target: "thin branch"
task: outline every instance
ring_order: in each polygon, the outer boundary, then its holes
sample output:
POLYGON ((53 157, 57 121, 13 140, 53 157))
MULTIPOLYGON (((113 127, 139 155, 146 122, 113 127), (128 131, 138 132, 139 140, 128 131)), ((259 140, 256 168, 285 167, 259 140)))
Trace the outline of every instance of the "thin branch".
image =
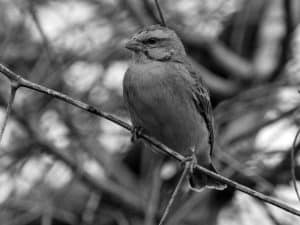
POLYGON ((145 225, 154 225, 155 223, 156 213, 159 206, 159 200, 162 182, 162 180, 160 175, 162 166, 162 161, 160 161, 156 166, 154 169, 152 176, 152 181, 151 190, 150 188, 151 195, 148 202, 149 202, 147 207, 146 210, 147 210, 145 214, 146 214, 145 219, 145 225))
POLYGON ((159 225, 163 225, 169 213, 171 207, 179 191, 182 186, 182 184, 185 178, 190 167, 190 163, 186 162, 185 165, 184 169, 176 186, 174 191, 173 192, 169 201, 160 220, 159 225))
POLYGON ((154 11, 154 9, 152 3, 154 1, 150 0, 144 0, 142 1, 143 3, 143 7, 149 16, 154 22, 154 23, 158 24, 156 23, 161 23, 160 19, 158 18, 157 17, 154 11))
POLYGON ((39 19, 38 18, 36 9, 33 2, 30 1, 29 4, 28 9, 31 16, 35 25, 41 36, 43 40, 44 47, 46 51, 49 61, 52 61, 53 58, 52 55, 51 45, 49 40, 43 29, 39 19))
MULTIPOLYGON (((64 115, 64 111, 69 111, 67 106, 66 110, 62 110, 58 108, 56 109, 63 115, 63 119, 65 122, 67 127, 69 128, 70 136, 78 142, 80 148, 90 157, 94 159, 108 172, 108 176, 110 176, 122 185, 130 189, 137 187, 138 183, 137 179, 134 176, 124 164, 119 160, 114 160, 112 163, 112 160, 107 160, 108 156, 104 149, 99 155, 93 150, 91 150, 95 147, 89 145, 89 143, 84 139, 90 134, 84 134, 77 129, 79 128, 75 126, 69 115, 70 112, 64 115)), ((99 149, 96 151, 99 152, 99 149)))
POLYGON ((268 126, 277 122, 280 120, 290 116, 296 112, 300 109, 300 105, 297 105, 297 106, 283 113, 277 117, 263 122, 262 123, 252 127, 251 129, 246 132, 243 133, 238 136, 237 136, 230 140, 229 144, 234 144, 246 138, 248 138, 255 134, 262 128, 268 126))
POLYGON ((141 5, 142 3, 142 1, 138 0, 125 0, 121 2, 124 4, 125 9, 129 12, 131 17, 135 19, 135 21, 139 26, 144 27, 142 26, 147 26, 154 23, 155 21, 147 15, 147 13, 141 5))
POLYGON ((199 205, 199 203, 203 201, 203 193, 195 192, 194 192, 189 199, 184 202, 184 204, 180 205, 180 207, 173 213, 171 218, 168 221, 167 225, 180 224, 180 223, 182 219, 187 217, 190 212, 194 210, 197 205, 199 205))
POLYGON ((293 146, 291 150, 291 172, 293 185, 298 199, 300 202, 300 196, 296 181, 295 166, 296 168, 295 161, 295 154, 298 146, 297 145, 297 141, 300 134, 300 129, 298 129, 298 130, 295 137, 293 142, 293 146))
POLYGON ((6 221, 5 225, 24 225, 28 224, 33 223, 33 221, 38 219, 41 215, 40 216, 39 212, 29 212, 31 211, 23 213, 19 216, 17 216, 13 217, 11 221, 6 221))
POLYGON ((273 214, 271 210, 269 209, 268 205, 267 205, 260 201, 257 201, 257 203, 261 205, 264 209, 267 215, 274 225, 282 225, 273 214))
MULTIPOLYGON (((15 198, 13 197, 0 204, 1 209, 12 209, 12 208, 20 211, 24 211, 24 213, 32 213, 36 214, 39 218, 44 212, 51 210, 47 203, 41 201, 35 200, 25 199, 15 198)), ((75 222, 79 219, 73 214, 75 213, 66 210, 62 208, 55 208, 51 208, 53 215, 54 218, 64 222, 67 224, 78 224, 75 222)), ((18 223, 12 223, 14 224, 21 225, 18 223)), ((24 222, 24 219, 19 221, 24 222)), ((23 223, 26 224, 30 224, 27 222, 23 223)), ((7 223, 6 225, 10 224, 11 223, 7 223)))
POLYGON ((159 3, 159 0, 155 0, 155 4, 158 11, 159 16, 161 21, 161 25, 166 27, 166 24, 162 10, 159 3))
POLYGON ((0 130, 0 144, 2 140, 2 139, 5 129, 5 128, 7 124, 10 113, 12 108, 13 102, 15 98, 16 90, 17 92, 18 86, 13 84, 15 83, 13 82, 12 82, 10 91, 10 95, 6 110, 6 112, 1 129, 0 130))
POLYGON ((255 174, 251 174, 248 170, 244 170, 245 166, 244 164, 243 164, 237 160, 232 156, 228 153, 220 150, 214 155, 222 162, 226 163, 233 171, 242 175, 246 178, 260 185, 266 190, 267 190, 270 194, 274 188, 274 185, 273 185, 267 180, 263 177, 259 175, 255 174))
POLYGON ((94 177, 80 167, 79 165, 57 149, 52 145, 43 140, 38 140, 40 141, 39 145, 43 148, 43 150, 53 156, 58 160, 62 162, 67 165, 77 178, 85 184, 88 184, 89 188, 96 191, 100 194, 102 193, 102 190, 109 194, 110 194, 117 198, 121 202, 129 206, 130 205, 133 210, 140 212, 144 208, 144 204, 143 199, 139 198, 135 193, 126 189, 114 182, 108 179, 103 180, 101 179, 94 179, 94 177))
POLYGON ((6 76, 9 79, 19 84, 19 87, 25 87, 35 91, 49 95, 53 97, 61 100, 93 114, 97 115, 117 124, 126 129, 130 131, 133 131, 132 127, 128 124, 114 116, 96 109, 96 108, 87 104, 83 102, 72 98, 66 95, 52 89, 44 87, 44 86, 31 82, 10 70, 6 67, 4 65, 0 64, 0 72, 6 76))
POLYGON ((41 218, 41 225, 52 225, 53 219, 53 206, 49 206, 49 209, 45 209, 42 213, 41 218))
MULTIPOLYGON (((113 115, 103 112, 81 101, 72 98, 64 94, 29 81, 23 78, 19 75, 13 72, 1 64, 0 65, 0 72, 8 78, 15 81, 19 83, 20 86, 28 88, 51 96, 73 105, 77 107, 86 111, 104 118, 120 126, 129 131, 133 132, 132 126, 113 115)), ((203 173, 229 186, 263 201, 282 209, 292 214, 300 216, 300 211, 292 207, 281 201, 263 194, 245 186, 223 176, 215 173, 199 165, 196 165, 195 169, 197 169, 203 173)), ((154 138, 148 135, 142 133, 141 138, 157 148, 167 155, 181 162, 185 162, 187 159, 182 155, 174 151, 158 141, 154 138)), ((82 177, 84 181, 87 181, 91 184, 93 184, 95 189, 99 187, 90 176, 82 177)), ((105 183, 100 186, 104 185, 109 191, 111 189, 110 184, 105 183)), ((138 203, 137 207, 140 207, 140 204, 138 203)), ((68 159, 64 157, 64 160, 68 160, 68 159)))
POLYGON ((293 33, 296 27, 293 20, 292 0, 284 0, 282 1, 281 1, 283 5, 282 6, 284 13, 285 34, 282 39, 280 44, 281 48, 281 53, 279 57, 277 65, 271 73, 270 76, 270 81, 274 81, 275 80, 280 76, 286 65, 290 57, 291 51, 291 44, 293 37, 293 33))
POLYGON ((94 223, 96 211, 99 205, 100 199, 101 201, 101 196, 98 194, 94 192, 91 192, 88 200, 87 201, 86 206, 83 212, 82 219, 82 225, 91 225, 94 223))

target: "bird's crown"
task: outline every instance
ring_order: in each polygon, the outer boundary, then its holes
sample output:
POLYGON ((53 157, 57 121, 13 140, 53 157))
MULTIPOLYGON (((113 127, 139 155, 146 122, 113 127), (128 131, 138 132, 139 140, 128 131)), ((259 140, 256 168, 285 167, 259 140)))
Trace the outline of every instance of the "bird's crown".
POLYGON ((127 42, 126 47, 136 53, 142 58, 144 54, 148 58, 152 60, 166 61, 186 55, 182 42, 174 31, 166 27, 159 25, 152 25, 144 28, 140 30, 132 36, 132 38, 127 42))
POLYGON ((179 39, 176 33, 172 30, 166 27, 164 27, 160 25, 151 25, 144 28, 143 28, 136 33, 134 34, 132 38, 138 40, 142 40, 150 38, 163 39, 179 39))

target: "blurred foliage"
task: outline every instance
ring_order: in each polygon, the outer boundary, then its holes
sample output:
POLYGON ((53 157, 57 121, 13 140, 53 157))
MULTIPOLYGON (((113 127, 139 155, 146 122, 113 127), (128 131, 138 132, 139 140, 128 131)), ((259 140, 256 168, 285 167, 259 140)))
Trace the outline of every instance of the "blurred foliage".
MULTIPOLYGON (((194 0, 184 1, 160 0, 168 25, 177 31, 194 63, 200 70, 210 90, 215 110, 215 117, 218 134, 217 140, 220 149, 215 152, 214 160, 222 174, 259 191, 278 197, 284 201, 296 206, 296 197, 291 187, 289 152, 299 123, 299 95, 297 91, 300 82, 299 69, 299 41, 298 26, 300 11, 299 0, 216 0, 194 0)), ((1 145, 0 160, 0 224, 13 225, 79 225, 139 224, 144 223, 145 213, 150 204, 155 209, 154 222, 160 217, 177 180, 180 166, 171 161, 165 163, 159 177, 159 181, 154 182, 152 161, 160 157, 141 144, 131 145, 129 133, 107 121, 89 114, 72 106, 30 90, 20 89, 17 94, 1 145), (96 188, 81 174, 87 174, 105 188, 96 188)), ((122 45, 138 28, 158 22, 153 0, 29 0, 0 0, 0 62, 32 81, 62 92, 129 121, 128 114, 123 103, 121 85, 130 57, 122 45)), ((300 219, 230 189, 221 192, 207 191, 200 193, 191 193, 184 187, 171 212, 167 224, 212 224, 295 224, 300 219)), ((0 121, 4 118, 8 95, 9 83, 1 75, 0 80, 0 121)), ((300 169, 298 164, 295 172, 299 175, 300 169)))

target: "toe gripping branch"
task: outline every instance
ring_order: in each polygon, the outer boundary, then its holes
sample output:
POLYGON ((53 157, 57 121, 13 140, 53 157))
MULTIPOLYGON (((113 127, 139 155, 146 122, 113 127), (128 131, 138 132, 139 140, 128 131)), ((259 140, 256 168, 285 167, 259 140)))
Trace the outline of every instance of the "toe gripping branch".
POLYGON ((141 127, 134 127, 131 133, 132 133, 131 139, 131 143, 132 142, 138 141, 136 140, 142 137, 141 136, 143 132, 143 128, 141 127))
POLYGON ((193 173, 193 172, 196 167, 197 163, 197 159, 195 155, 193 153, 192 155, 185 158, 181 163, 184 167, 184 168, 188 168, 189 169, 189 173, 193 173))

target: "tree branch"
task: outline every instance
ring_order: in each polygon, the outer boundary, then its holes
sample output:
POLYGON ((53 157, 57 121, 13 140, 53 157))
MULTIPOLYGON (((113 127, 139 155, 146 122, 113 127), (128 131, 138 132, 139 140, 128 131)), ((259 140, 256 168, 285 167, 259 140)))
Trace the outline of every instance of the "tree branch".
POLYGON ((291 151, 291 170, 292 180, 296 195, 299 201, 300 201, 300 196, 296 181, 296 175, 295 171, 296 167, 295 162, 295 155, 299 150, 297 152, 297 147, 299 148, 299 145, 297 146, 297 141, 300 134, 300 130, 299 128, 296 134, 294 139, 293 144, 291 151))
POLYGON ((152 184, 150 190, 150 196, 148 200, 148 205, 146 209, 145 216, 145 220, 144 225, 153 225, 157 223, 155 223, 156 217, 156 213, 158 210, 160 201, 159 201, 162 183, 162 179, 160 175, 161 172, 162 162, 161 160, 156 167, 155 166, 151 179, 152 177, 152 184))
POLYGON ((168 215, 172 205, 175 200, 175 199, 178 194, 181 187, 190 167, 190 166, 189 162, 185 162, 185 166, 183 171, 179 179, 168 203, 160 220, 159 225, 163 225, 168 215))
POLYGON ((48 143, 43 140, 39 140, 39 145, 48 153, 53 156, 60 161, 67 165, 77 177, 80 180, 84 183, 89 184, 88 186, 93 190, 97 191, 99 194, 99 190, 103 190, 108 193, 114 196, 123 203, 131 206, 135 211, 140 212, 144 208, 144 204, 142 199, 137 196, 132 192, 127 190, 121 186, 107 179, 103 180, 95 179, 88 173, 83 170, 77 163, 67 157, 52 145, 48 143))
POLYGON ((300 105, 299 105, 287 111, 282 113, 282 114, 275 118, 265 121, 264 122, 253 127, 249 130, 247 132, 243 133, 240 135, 230 140, 229 144, 234 144, 243 139, 248 138, 255 134, 262 128, 275 123, 276 122, 280 120, 290 116, 296 112, 299 111, 300 107, 300 105))
POLYGON ((161 21, 161 25, 164 26, 166 26, 166 24, 164 16, 161 8, 159 2, 159 0, 155 0, 155 4, 159 15, 161 21))
POLYGON ((47 37, 38 18, 37 11, 33 2, 30 1, 29 4, 28 9, 34 23, 41 36, 43 41, 44 47, 46 51, 49 61, 51 61, 53 60, 51 46, 50 42, 47 37))
POLYGON ((13 102, 15 98, 16 90, 17 92, 18 86, 13 84, 15 83, 13 81, 11 84, 10 95, 7 106, 6 111, 5 117, 4 118, 3 123, 0 129, 0 144, 4 133, 5 128, 7 124, 10 113, 12 108, 13 102))
MULTIPOLYGON (((29 81, 23 78, 19 75, 13 72, 6 67, 0 63, 0 72, 5 76, 11 80, 17 82, 20 87, 25 87, 39 92, 44 93, 58 99, 75 106, 86 111, 104 118, 132 132, 133 132, 133 128, 129 124, 110 114, 101 111, 81 101, 72 98, 66 95, 38 84, 29 81)), ((300 211, 292 207, 281 201, 263 194, 245 186, 227 178, 221 175, 215 173, 199 165, 194 168, 199 170, 209 176, 229 186, 247 194, 253 197, 275 206, 284 210, 292 214, 300 216, 300 211)), ((157 148, 162 152, 175 159, 181 162, 185 162, 187 159, 182 155, 174 151, 150 136, 145 134, 141 134, 141 138, 157 148)), ((93 187, 96 189, 100 188, 89 175, 85 177, 81 177, 83 181, 87 181, 95 186, 93 187)), ((105 182, 104 186, 109 190, 111 189, 111 186, 105 182)), ((68 160, 70 159, 64 158, 62 160, 68 160)), ((59 157, 62 155, 57 152, 59 157)), ((75 166, 74 163, 70 165, 75 166)))
POLYGON ((147 26, 151 24, 153 24, 154 21, 148 16, 146 16, 147 14, 146 10, 141 6, 142 2, 143 1, 137 0, 124 0, 123 3, 126 9, 130 12, 131 16, 135 19, 139 26, 147 26))
POLYGON ((296 27, 293 20, 292 9, 292 1, 294 0, 282 0, 282 7, 284 12, 285 20, 284 18, 285 28, 285 34, 282 39, 280 44, 281 48, 281 52, 277 65, 272 72, 270 76, 270 81, 273 81, 277 79, 280 75, 285 66, 289 59, 291 51, 291 47, 290 47, 292 39, 293 39, 293 33, 296 27))

